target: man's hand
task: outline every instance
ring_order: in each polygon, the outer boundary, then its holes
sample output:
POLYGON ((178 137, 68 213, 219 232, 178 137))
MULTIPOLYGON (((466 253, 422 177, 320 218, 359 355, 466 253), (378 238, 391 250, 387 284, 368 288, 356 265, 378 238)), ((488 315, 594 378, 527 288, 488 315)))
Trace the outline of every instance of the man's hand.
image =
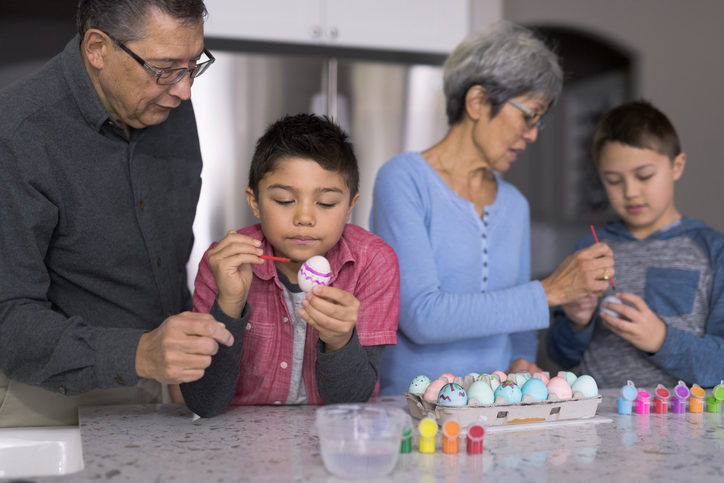
POLYGON ((562 305, 563 311, 571 322, 573 330, 576 332, 583 330, 591 321, 594 312, 598 304, 598 297, 594 292, 584 297, 575 301, 562 305))
POLYGON ((209 263, 218 289, 218 303, 223 312, 233 318, 239 318, 246 302, 253 278, 251 264, 262 264, 265 260, 258 258, 263 252, 260 241, 233 231, 229 231, 219 244, 208 252, 209 263))
POLYGON ((302 302, 302 308, 297 311, 298 315, 309 324, 318 330, 320 339, 325 343, 325 353, 332 353, 344 347, 350 341, 358 317, 360 302, 352 294, 337 288, 325 286, 315 286, 302 302))
POLYGON ((626 320, 620 319, 601 311, 601 316, 606 326, 617 335, 628 341, 640 350, 650 353, 655 353, 660 350, 665 340, 667 332, 667 325, 652 312, 642 298, 632 293, 621 292, 615 295, 622 300, 631 303, 633 307, 627 305, 610 302, 603 303, 605 307, 622 315, 626 320))
POLYGON ((211 364, 212 357, 218 350, 218 343, 229 346, 233 345, 233 337, 223 324, 218 322, 209 314, 185 312, 166 319, 158 328, 141 336, 137 348, 135 359, 136 372, 139 377, 157 380, 162 383, 175 384, 195 381, 202 377, 206 368, 211 364))

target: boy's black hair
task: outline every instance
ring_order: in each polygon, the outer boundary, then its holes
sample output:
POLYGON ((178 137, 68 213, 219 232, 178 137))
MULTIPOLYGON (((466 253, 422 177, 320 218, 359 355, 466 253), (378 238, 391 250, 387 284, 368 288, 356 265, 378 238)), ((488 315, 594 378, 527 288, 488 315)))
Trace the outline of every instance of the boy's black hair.
POLYGON ((682 152, 678 136, 670 120, 650 103, 644 100, 636 100, 627 102, 607 112, 600 121, 593 139, 593 163, 598 167, 602 150, 607 143, 616 142, 629 146, 641 149, 649 149, 666 156, 672 161, 682 152))
POLYGON ((264 175, 275 170, 279 162, 291 158, 299 158, 312 160, 318 163, 323 169, 339 173, 350 191, 350 202, 359 191, 359 169, 353 146, 347 134, 337 125, 326 116, 319 116, 311 114, 298 114, 294 116, 286 116, 270 125, 257 142, 249 173, 249 186, 258 199, 258 185, 264 175))

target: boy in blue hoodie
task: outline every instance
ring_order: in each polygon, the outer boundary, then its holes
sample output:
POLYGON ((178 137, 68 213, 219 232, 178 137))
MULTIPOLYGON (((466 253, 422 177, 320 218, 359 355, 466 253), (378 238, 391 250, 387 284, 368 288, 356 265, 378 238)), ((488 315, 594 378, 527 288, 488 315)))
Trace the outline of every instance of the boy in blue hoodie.
MULTIPOLYGON (((682 176, 686 162, 676 132, 667 117, 647 102, 633 100, 608 112, 598 125, 593 144, 593 158, 612 207, 622 220, 607 225, 597 236, 614 251, 616 295, 625 303, 600 302, 597 293, 557 308, 547 338, 548 356, 566 369, 581 364, 581 372, 595 378, 600 387, 621 387, 631 378, 640 387, 654 387, 660 383, 671 388, 679 380, 708 387, 718 384, 723 377, 724 357, 724 236, 701 221, 681 216, 674 204, 674 183, 682 176), (599 311, 600 305, 617 313, 618 317, 599 311)), ((595 244, 593 236, 589 234, 578 242, 576 250, 595 244)))

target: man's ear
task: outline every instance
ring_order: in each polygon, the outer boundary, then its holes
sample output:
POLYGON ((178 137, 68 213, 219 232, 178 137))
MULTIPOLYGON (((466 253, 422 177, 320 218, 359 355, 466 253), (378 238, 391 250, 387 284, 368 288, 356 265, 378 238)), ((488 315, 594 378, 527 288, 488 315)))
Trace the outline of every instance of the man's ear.
POLYGON ((81 46, 89 63, 97 70, 103 70, 105 58, 108 53, 108 48, 113 49, 112 40, 108 36, 98 29, 90 29, 85 34, 81 46))
POLYGON ((465 97, 465 101, 466 113, 471 120, 476 121, 480 118, 483 112, 489 109, 488 102, 488 94, 484 87, 479 85, 475 85, 468 90, 465 97))
POLYGON ((687 159, 686 154, 682 152, 674 159, 672 168, 673 174, 673 178, 675 181, 681 178, 683 174, 687 159))
POLYGON ((349 223, 350 218, 352 210, 357 203, 360 197, 359 193, 357 193, 350 203, 347 214, 346 219, 346 223, 349 223))
POLYGON ((260 219, 260 214, 259 205, 258 201, 251 188, 247 188, 245 192, 248 203, 252 210, 252 212, 255 218, 260 219))

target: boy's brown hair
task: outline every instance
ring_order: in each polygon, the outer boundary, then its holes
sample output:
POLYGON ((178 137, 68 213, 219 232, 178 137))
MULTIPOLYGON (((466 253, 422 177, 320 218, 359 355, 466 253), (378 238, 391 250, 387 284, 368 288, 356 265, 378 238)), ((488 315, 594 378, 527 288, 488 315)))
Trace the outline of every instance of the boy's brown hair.
POLYGON ((299 158, 313 160, 326 170, 336 172, 341 176, 350 191, 350 202, 359 191, 359 169, 353 146, 346 133, 326 116, 322 117, 311 114, 299 114, 294 116, 286 116, 269 126, 264 134, 257 142, 249 173, 249 186, 257 199, 259 182, 266 174, 275 170, 281 161, 291 158, 299 158))
POLYGON ((601 153, 606 144, 614 142, 640 149, 649 149, 666 156, 672 161, 682 152, 678 136, 670 120, 650 103, 644 100, 636 100, 627 102, 607 112, 599 122, 593 141, 593 160, 595 167, 599 166, 601 153))

